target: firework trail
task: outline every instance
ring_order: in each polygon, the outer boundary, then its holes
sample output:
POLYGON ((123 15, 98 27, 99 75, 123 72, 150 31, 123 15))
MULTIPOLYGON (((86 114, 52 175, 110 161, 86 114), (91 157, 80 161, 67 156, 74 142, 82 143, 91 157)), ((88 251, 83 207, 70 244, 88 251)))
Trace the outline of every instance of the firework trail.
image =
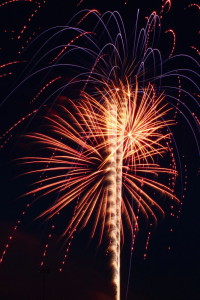
MULTIPOLYGON (((85 228, 91 222, 91 237, 98 233, 100 243, 104 240, 108 240, 108 251, 112 273, 112 280, 115 291, 115 300, 120 300, 120 250, 127 227, 133 240, 140 227, 140 217, 155 226, 158 219, 164 215, 161 198, 168 198, 170 202, 179 202, 174 189, 178 166, 173 160, 170 167, 162 167, 160 162, 163 157, 171 157, 173 150, 170 145, 174 144, 173 127, 174 123, 171 111, 180 112, 187 122, 190 109, 175 94, 185 93, 192 100, 195 98, 181 87, 186 83, 198 90, 195 80, 198 75, 192 70, 182 68, 170 69, 165 66, 175 61, 173 54, 175 47, 175 40, 168 58, 164 60, 156 45, 161 29, 160 19, 155 12, 147 19, 146 26, 139 31, 137 14, 131 55, 129 52, 125 29, 120 14, 108 12, 101 16, 97 10, 83 10, 70 20, 76 25, 59 26, 48 30, 39 36, 30 46, 52 33, 35 53, 25 70, 26 77, 16 88, 20 88, 25 82, 43 73, 50 74, 64 67, 70 71, 70 80, 66 81, 38 106, 42 106, 54 99, 45 119, 47 125, 44 132, 38 131, 25 135, 35 141, 45 152, 44 156, 33 156, 21 158, 23 164, 30 165, 33 169, 25 174, 46 174, 45 178, 39 179, 25 196, 35 195, 39 198, 47 199, 51 194, 51 199, 56 199, 41 213, 40 217, 52 218, 68 206, 74 206, 74 213, 62 235, 69 240, 75 233, 85 228), (91 30, 81 28, 90 16, 95 17, 97 21, 91 30), (72 37, 69 41, 55 46, 55 41, 68 34, 72 37), (163 183, 163 175, 171 179, 172 188, 163 183), (167 79, 183 83, 177 87, 174 83, 167 85, 167 79), (62 99, 62 105, 54 104, 62 99), (95 39, 96 35, 100 39, 99 44, 95 39)), ((44 89, 62 77, 54 75, 30 102, 36 104, 44 89)), ((193 64, 197 64, 194 59, 184 56, 193 64)), ((165 32, 171 32, 174 38, 172 29, 165 32)), ((197 126, 195 116, 193 122, 197 126)))

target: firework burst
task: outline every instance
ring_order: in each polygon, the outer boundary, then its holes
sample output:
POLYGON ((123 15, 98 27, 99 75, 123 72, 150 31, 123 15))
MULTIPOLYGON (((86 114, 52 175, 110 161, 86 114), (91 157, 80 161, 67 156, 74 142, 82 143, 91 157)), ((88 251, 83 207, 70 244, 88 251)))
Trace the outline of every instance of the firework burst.
POLYGON ((140 219, 155 227, 159 218, 164 216, 164 199, 168 199, 168 203, 179 202, 174 189, 180 163, 175 161, 175 157, 179 157, 172 128, 176 123, 176 116, 179 112, 190 126, 196 139, 197 120, 188 107, 181 99, 181 94, 191 99, 196 104, 194 96, 183 89, 186 83, 196 92, 198 88, 196 83, 197 73, 189 68, 176 67, 180 58, 186 59, 188 64, 197 66, 197 62, 189 56, 173 56, 176 40, 175 32, 171 28, 165 31, 173 35, 173 41, 169 56, 163 60, 161 53, 157 48, 158 38, 161 33, 161 21, 165 6, 171 7, 171 2, 165 0, 159 17, 154 11, 148 19, 145 26, 140 31, 137 17, 130 51, 123 22, 118 12, 108 12, 102 15, 96 10, 83 10, 73 17, 67 26, 58 26, 50 29, 41 34, 30 44, 30 48, 45 40, 35 53, 24 71, 25 77, 11 94, 28 82, 38 76, 50 77, 28 104, 32 106, 32 111, 8 129, 3 137, 6 141, 8 135, 23 121, 41 111, 40 108, 50 104, 50 109, 46 110, 44 131, 38 130, 25 135, 34 142, 44 155, 24 157, 19 161, 32 169, 24 174, 37 174, 39 178, 24 196, 34 195, 37 199, 46 200, 47 206, 39 215, 49 220, 71 206, 73 211, 63 232, 64 239, 70 240, 76 232, 82 230, 89 224, 91 238, 97 235, 99 244, 106 241, 112 275, 112 282, 115 289, 115 300, 120 300, 120 253, 126 233, 130 234, 133 245, 136 234, 140 228, 140 219), (89 30, 87 21, 90 17, 96 19, 93 28, 89 30), (46 98, 41 96, 56 83, 58 88, 53 88, 46 98), (170 184, 166 184, 166 179, 170 179, 170 184), (65 69, 67 75, 61 76, 65 69), (59 76, 54 75, 60 70, 59 76), (67 35, 68 40, 63 43, 67 35), (62 104, 58 104, 62 97, 62 104))
POLYGON ((165 130, 175 122, 167 119, 169 109, 165 103, 163 94, 157 97, 153 85, 149 85, 143 90, 139 90, 137 80, 135 85, 131 86, 127 80, 127 84, 121 83, 117 86, 105 84, 105 89, 101 91, 97 89, 98 99, 82 91, 82 99, 78 101, 73 101, 66 99, 64 104, 59 107, 59 111, 51 116, 46 117, 48 124, 47 130, 48 134, 39 132, 26 135, 40 144, 42 148, 47 149, 56 153, 51 157, 27 157, 23 158, 24 163, 38 166, 37 170, 31 170, 28 174, 45 172, 48 177, 35 183, 36 187, 25 195, 38 194, 40 198, 55 193, 60 196, 40 215, 51 218, 71 203, 76 203, 75 212, 63 234, 69 239, 75 231, 83 229, 92 219, 91 238, 98 231, 100 244, 104 235, 109 239, 108 251, 111 257, 111 265, 113 272, 113 282, 116 288, 116 299, 120 299, 119 293, 120 252, 121 240, 124 241, 124 226, 128 227, 133 237, 139 227, 136 212, 140 211, 141 215, 154 225, 157 223, 157 215, 165 215, 162 207, 157 199, 158 194, 178 202, 173 190, 159 181, 159 175, 163 173, 175 179, 178 172, 174 169, 160 167, 158 163, 158 158, 166 154, 169 150, 169 141, 172 135, 165 130), (48 164, 48 168, 44 168, 45 164, 48 164))

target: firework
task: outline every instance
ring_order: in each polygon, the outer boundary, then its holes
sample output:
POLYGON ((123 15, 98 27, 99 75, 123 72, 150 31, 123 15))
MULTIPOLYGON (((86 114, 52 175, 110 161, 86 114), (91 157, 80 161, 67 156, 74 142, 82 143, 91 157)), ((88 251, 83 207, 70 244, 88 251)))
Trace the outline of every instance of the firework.
MULTIPOLYGON (((24 118, 37 114, 41 107, 50 102, 51 109, 46 109, 44 132, 37 130, 25 136, 34 141, 46 155, 23 157, 21 161, 32 168, 26 174, 38 174, 40 178, 25 196, 33 195, 38 199, 51 199, 51 202, 39 217, 52 218, 69 207, 73 208, 73 212, 63 232, 63 237, 70 241, 76 232, 82 230, 90 223, 91 238, 98 236, 100 244, 108 240, 107 250, 110 260, 110 267, 112 271, 112 281, 115 291, 115 300, 120 300, 120 253, 126 231, 132 236, 132 245, 140 226, 140 219, 145 220, 151 227, 156 226, 158 219, 164 215, 163 198, 170 203, 180 202, 175 194, 175 182, 178 175, 178 169, 172 144, 174 144, 173 127, 176 123, 176 114, 180 112, 189 123, 190 110, 180 98, 181 93, 186 95, 191 99, 195 98, 181 87, 186 82, 197 90, 195 79, 198 75, 191 70, 182 68, 171 69, 166 67, 176 60, 173 54, 175 49, 176 37, 173 29, 165 30, 174 37, 169 57, 163 60, 161 53, 155 45, 161 32, 160 18, 154 11, 147 20, 146 26, 139 31, 137 18, 132 46, 130 54, 123 22, 118 12, 101 14, 95 10, 84 10, 73 17, 70 25, 53 28, 38 36, 31 46, 53 32, 37 50, 25 71, 26 77, 11 93, 36 76, 48 73, 50 78, 29 102, 35 109, 24 118), (66 67, 71 78, 67 81, 51 73, 66 67), (44 92, 56 82, 60 84, 45 100, 40 100, 44 92), (90 16, 95 17, 96 21, 92 29, 84 28, 84 23, 90 16), (66 35, 71 37, 68 41, 55 46, 55 42, 66 35), (162 165, 163 157, 168 163, 169 168, 162 165), (165 184, 167 177, 170 181, 170 185, 165 184), (116 29, 111 31, 114 23, 116 29), (60 101, 62 98, 62 104, 54 103, 60 101), (169 77, 171 82, 167 85, 169 77)), ((5 137, 21 123, 21 119, 6 131, 5 137)), ((166 5, 170 10, 171 2, 167 0, 163 5, 160 15, 162 16, 166 5)), ((185 56, 190 63, 197 65, 194 59, 185 56)), ((192 116, 193 123, 197 125, 196 117, 192 116)), ((146 249, 147 249, 150 235, 147 240, 146 249)))
POLYGON ((52 157, 23 157, 24 163, 39 166, 36 170, 31 170, 28 174, 45 172, 50 176, 35 183, 36 187, 25 195, 38 194, 40 198, 56 193, 60 196, 41 215, 51 218, 71 203, 78 201, 75 212, 63 234, 69 239, 75 232, 84 228, 91 219, 93 224, 91 232, 91 238, 98 231, 100 244, 104 235, 109 239, 108 251, 111 257, 111 267, 113 271, 113 282, 116 288, 116 299, 120 299, 119 285, 121 235, 126 230, 122 227, 127 226, 132 233, 139 228, 136 211, 140 211, 141 215, 155 225, 157 221, 157 215, 163 215, 164 211, 157 200, 158 193, 173 200, 178 201, 174 194, 173 190, 154 178, 163 173, 175 179, 178 172, 174 169, 161 167, 157 162, 158 158, 162 156, 169 151, 169 141, 171 137, 171 133, 163 133, 174 122, 166 118, 169 112, 163 94, 157 97, 153 85, 149 85, 143 90, 139 90, 137 80, 135 85, 121 83, 117 87, 113 84, 112 86, 106 84, 103 91, 97 90, 99 100, 84 92, 82 94, 82 99, 78 101, 65 100, 65 104, 59 107, 59 112, 47 117, 48 126, 47 130, 49 134, 39 132, 28 134, 28 137, 40 143, 41 147, 56 154, 52 157), (154 192, 147 192, 148 188, 154 192), (48 163, 48 168, 43 167, 48 163))

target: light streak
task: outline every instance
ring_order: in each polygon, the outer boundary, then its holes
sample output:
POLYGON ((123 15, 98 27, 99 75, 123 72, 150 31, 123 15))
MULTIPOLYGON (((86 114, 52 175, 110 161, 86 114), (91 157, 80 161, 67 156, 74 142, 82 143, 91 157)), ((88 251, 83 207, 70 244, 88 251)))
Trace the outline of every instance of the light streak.
POLYGON ((0 144, 0 148, 1 150, 12 136, 11 132, 16 128, 28 118, 32 116, 33 115, 38 112, 38 109, 36 109, 29 113, 25 116, 23 117, 19 120, 5 132, 4 133, 1 137, 0 135, 1 146, 0 144), (4 139, 3 143, 1 140, 3 140, 4 139))
POLYGON ((162 0, 163 3, 161 7, 160 16, 161 20, 163 18, 163 14, 166 7, 167 7, 166 13, 168 13, 170 10, 172 5, 172 1, 170 0, 162 0))
POLYGON ((191 48, 195 50, 198 55, 200 56, 200 50, 195 46, 191 46, 191 48))
POLYGON ((200 9, 200 5, 196 3, 191 3, 193 4, 190 4, 186 7, 190 8, 188 7, 194 7, 198 8, 199 11, 200 9))
POLYGON ((176 43, 176 36, 174 30, 170 29, 166 30, 165 33, 171 32, 170 33, 172 34, 173 38, 173 42, 172 49, 169 56, 170 58, 173 54, 175 49, 176 43))
POLYGON ((36 95, 30 102, 30 104, 34 103, 47 88, 55 82, 60 79, 61 79, 61 76, 59 76, 51 80, 42 87, 41 89, 36 95))
POLYGON ((0 264, 2 263, 7 252, 10 247, 11 243, 18 228, 21 223, 23 218, 26 214, 28 209, 29 209, 30 205, 30 203, 28 203, 25 208, 21 213, 12 230, 12 233, 10 234, 6 243, 0 257, 0 264))
MULTIPOLYGON (((0 70, 2 68, 6 68, 10 66, 12 66, 19 63, 23 63, 26 61, 14 61, 6 63, 5 63, 1 65, 0 66, 0 70)), ((13 72, 8 72, 6 73, 0 74, 0 78, 5 77, 9 75, 13 75, 13 72)))

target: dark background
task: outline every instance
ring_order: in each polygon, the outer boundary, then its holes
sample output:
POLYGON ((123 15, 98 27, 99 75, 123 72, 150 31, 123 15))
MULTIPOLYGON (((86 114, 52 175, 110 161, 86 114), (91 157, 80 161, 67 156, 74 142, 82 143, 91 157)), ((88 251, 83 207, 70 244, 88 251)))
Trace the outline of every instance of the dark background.
MULTIPOLYGON (((63 256, 64 240, 59 241, 59 227, 64 220, 66 216, 55 221, 57 226, 52 233, 53 237, 49 244, 49 249, 44 269, 39 268, 43 251, 52 222, 45 224, 41 220, 33 221, 37 213, 37 205, 22 218, 22 224, 14 236, 3 262, 0 266, 0 299, 17 299, 24 300, 28 299, 69 300, 107 300, 112 299, 110 295, 109 272, 103 244, 98 250, 95 241, 89 241, 86 231, 80 234, 72 244, 63 272, 58 272, 63 256)), ((144 262, 143 257, 147 232, 142 232, 137 244, 132 260, 128 296, 128 300, 155 300, 159 299, 184 300, 188 299, 195 300, 200 299, 200 287, 199 283, 200 273, 200 221, 199 214, 200 208, 198 190, 198 157, 196 145, 189 129, 185 126, 178 129, 177 136, 179 136, 181 152, 184 156, 182 163, 187 165, 188 182, 182 209, 181 218, 177 220, 167 217, 165 221, 160 223, 150 242, 147 258, 144 262), (174 233, 169 233, 172 226, 174 233)), ((24 2, 12 3, 0 8, 1 42, 1 64, 14 60, 18 57, 17 53, 28 38, 36 31, 36 35, 45 29, 55 25, 64 24, 80 9, 87 8, 95 8, 102 12, 108 10, 118 10, 122 14, 128 32, 132 33, 137 8, 141 8, 141 19, 149 15, 153 10, 160 11, 161 1, 137 1, 129 0, 126 6, 122 0, 106 1, 85 1, 77 8, 77 0, 59 1, 47 1, 39 10, 20 39, 16 38, 31 12, 35 9, 36 5, 24 2)), ((11 160, 19 154, 19 141, 16 136, 24 132, 23 125, 14 132, 14 136, 1 151, 1 206, 0 247, 3 251, 8 238, 25 205, 25 199, 15 199, 27 189, 28 179, 16 179, 18 170, 11 160)), ((175 30, 177 38, 175 53, 186 53, 198 58, 194 50, 189 47, 197 44, 199 11, 196 7, 185 9, 191 1, 173 1, 171 11, 163 15, 162 26, 163 32, 171 27, 175 30)), ((37 81, 28 84, 16 95, 10 95, 4 104, 3 101, 18 81, 23 67, 16 65, 5 70, 14 74, 1 79, 1 85, 2 105, 0 111, 1 121, 1 132, 4 133, 12 124, 29 111, 27 107, 27 96, 31 99, 35 92, 33 85, 37 81)), ((122 293, 121 300, 126 299, 126 293, 130 260, 130 241, 127 242, 122 254, 122 276, 121 283, 122 293)), ((171 35, 161 46, 162 52, 171 50, 171 35)))

